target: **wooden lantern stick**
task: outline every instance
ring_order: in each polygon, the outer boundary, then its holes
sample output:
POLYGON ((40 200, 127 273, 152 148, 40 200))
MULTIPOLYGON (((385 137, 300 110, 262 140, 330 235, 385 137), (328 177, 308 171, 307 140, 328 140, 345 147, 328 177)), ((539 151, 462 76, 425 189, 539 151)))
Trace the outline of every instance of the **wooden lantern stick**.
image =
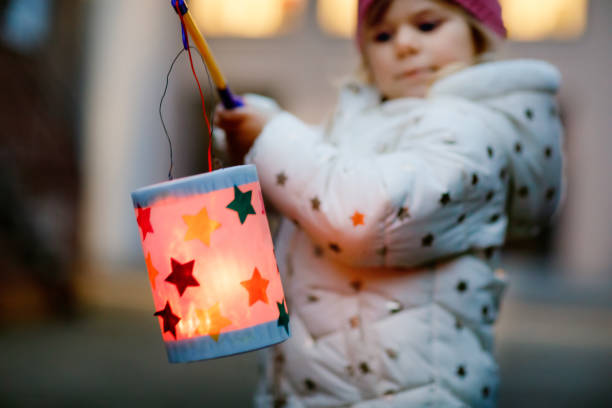
POLYGON ((220 69, 204 37, 198 28, 188 8, 183 0, 171 0, 171 4, 173 8, 177 13, 181 13, 182 19, 189 34, 193 39, 208 68, 221 100, 226 109, 231 109, 245 105, 240 98, 232 94, 220 69))

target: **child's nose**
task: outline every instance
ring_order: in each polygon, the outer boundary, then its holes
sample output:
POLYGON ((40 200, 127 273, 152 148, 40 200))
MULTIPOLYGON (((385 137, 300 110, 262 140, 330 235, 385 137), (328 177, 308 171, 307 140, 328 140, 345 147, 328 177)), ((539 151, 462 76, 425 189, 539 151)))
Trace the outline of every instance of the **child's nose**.
POLYGON ((395 46, 398 57, 402 57, 418 53, 421 48, 420 40, 417 32, 412 28, 406 24, 402 24, 398 29, 396 36, 395 46))

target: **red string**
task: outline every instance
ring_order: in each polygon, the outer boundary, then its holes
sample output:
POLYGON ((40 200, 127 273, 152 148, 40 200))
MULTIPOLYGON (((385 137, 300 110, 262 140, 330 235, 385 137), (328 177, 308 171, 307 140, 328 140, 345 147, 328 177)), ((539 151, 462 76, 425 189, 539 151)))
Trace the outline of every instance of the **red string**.
MULTIPOLYGON (((205 104, 204 97, 194 66, 190 49, 190 47, 187 47, 191 69, 197 84, 201 100, 202 110, 203 108, 203 114, 208 131, 208 172, 212 171, 212 133, 210 123, 206 113, 206 109, 205 104)), ((184 27, 183 17, 178 7, 178 1, 176 7, 181 23, 182 27, 184 27)), ((185 30, 187 41, 189 44, 189 35, 187 30, 185 30)))

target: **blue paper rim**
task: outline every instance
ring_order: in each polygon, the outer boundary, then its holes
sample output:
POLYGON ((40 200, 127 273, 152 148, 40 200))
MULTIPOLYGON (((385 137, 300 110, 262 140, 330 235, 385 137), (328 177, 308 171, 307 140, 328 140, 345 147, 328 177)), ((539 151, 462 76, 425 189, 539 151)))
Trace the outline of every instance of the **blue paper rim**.
POLYGON ((225 357, 259 349, 273 345, 287 340, 290 336, 283 326, 279 326, 276 320, 246 328, 229 332, 221 333, 217 342, 209 336, 201 336, 189 339, 165 342, 169 363, 181 363, 225 357))
POLYGON ((211 192, 258 181, 256 169, 254 165, 250 164, 231 167, 210 172, 163 182, 140 188, 131 193, 134 208, 143 207, 147 207, 159 200, 169 196, 179 196, 184 197, 211 192))

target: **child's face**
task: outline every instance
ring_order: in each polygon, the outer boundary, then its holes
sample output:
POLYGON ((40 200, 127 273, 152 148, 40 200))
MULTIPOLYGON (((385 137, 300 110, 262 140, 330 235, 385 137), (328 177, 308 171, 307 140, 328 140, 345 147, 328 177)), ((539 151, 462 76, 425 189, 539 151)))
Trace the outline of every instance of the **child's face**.
POLYGON ((363 36, 363 55, 368 69, 375 84, 384 96, 390 99, 405 97, 424 97, 439 70, 453 63, 473 63, 475 51, 471 29, 463 15, 452 7, 436 0, 394 0, 380 23, 364 29, 363 36))

